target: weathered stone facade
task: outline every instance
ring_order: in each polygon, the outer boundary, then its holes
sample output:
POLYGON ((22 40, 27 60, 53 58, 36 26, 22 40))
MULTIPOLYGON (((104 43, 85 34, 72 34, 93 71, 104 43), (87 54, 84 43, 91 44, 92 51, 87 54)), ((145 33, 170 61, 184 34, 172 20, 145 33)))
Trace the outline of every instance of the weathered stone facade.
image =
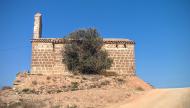
MULTIPOLYGON (((62 57, 62 53, 64 49, 65 41, 63 38, 41 38, 41 18, 41 14, 37 13, 39 15, 35 15, 34 32, 33 38, 31 42, 32 42, 32 59, 31 70, 31 74, 68 74, 69 72, 67 69, 66 65, 62 62, 64 58, 62 57), (36 20, 40 20, 40 21, 36 21, 36 20)), ((134 48, 135 42, 127 39, 104 39, 104 44, 103 49, 105 49, 108 53, 111 58, 113 58, 113 62, 112 66, 108 71, 116 72, 121 75, 123 74, 134 75, 135 73, 135 57, 134 48)))

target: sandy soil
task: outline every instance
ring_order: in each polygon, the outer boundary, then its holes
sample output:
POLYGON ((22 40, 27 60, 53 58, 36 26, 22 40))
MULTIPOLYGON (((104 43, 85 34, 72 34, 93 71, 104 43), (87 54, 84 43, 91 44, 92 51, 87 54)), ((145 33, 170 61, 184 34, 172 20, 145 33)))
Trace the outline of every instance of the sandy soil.
POLYGON ((149 91, 143 95, 140 96, 134 99, 130 102, 125 103, 127 102, 120 103, 110 106, 106 107, 109 108, 190 108, 190 88, 173 88, 169 89, 154 89, 149 91))

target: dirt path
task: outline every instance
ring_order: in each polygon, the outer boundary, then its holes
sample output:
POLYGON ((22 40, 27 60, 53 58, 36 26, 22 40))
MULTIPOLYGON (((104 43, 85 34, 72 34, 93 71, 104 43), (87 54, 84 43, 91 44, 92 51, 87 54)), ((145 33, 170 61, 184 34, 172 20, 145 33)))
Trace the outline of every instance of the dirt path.
POLYGON ((126 103, 122 103, 114 105, 113 105, 107 108, 190 108, 190 88, 173 88, 171 89, 154 89, 139 97, 130 102, 126 103))

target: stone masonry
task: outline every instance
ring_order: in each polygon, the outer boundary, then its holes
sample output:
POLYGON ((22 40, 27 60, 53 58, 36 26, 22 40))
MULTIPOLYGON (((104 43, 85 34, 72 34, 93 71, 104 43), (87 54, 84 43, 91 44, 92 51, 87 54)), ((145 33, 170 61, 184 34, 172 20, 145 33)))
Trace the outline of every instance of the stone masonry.
MULTIPOLYGON (((62 62, 64 58, 62 56, 62 51, 64 50, 65 40, 62 38, 41 38, 42 17, 40 13, 37 13, 34 18, 34 28, 33 39, 31 40, 32 46, 32 57, 31 70, 31 74, 69 74, 69 72, 67 69, 66 65, 62 62)), ((111 58, 113 58, 113 62, 112 67, 108 70, 106 71, 111 72, 115 72, 121 75, 124 74, 131 75, 135 75, 135 54, 134 52, 135 42, 127 39, 114 39, 104 38, 104 44, 103 49, 105 49, 108 53, 111 58)))

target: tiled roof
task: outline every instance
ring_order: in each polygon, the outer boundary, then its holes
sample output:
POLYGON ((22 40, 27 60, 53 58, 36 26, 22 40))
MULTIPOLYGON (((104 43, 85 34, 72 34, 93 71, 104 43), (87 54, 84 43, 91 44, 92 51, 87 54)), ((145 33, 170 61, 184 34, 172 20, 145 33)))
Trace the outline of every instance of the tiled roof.
MULTIPOLYGON (((135 44, 135 42, 131 40, 127 39, 119 38, 103 38, 104 43, 109 44, 135 44)), ((35 42, 50 43, 64 43, 67 41, 63 38, 42 38, 38 39, 32 39, 31 42, 35 42)))

